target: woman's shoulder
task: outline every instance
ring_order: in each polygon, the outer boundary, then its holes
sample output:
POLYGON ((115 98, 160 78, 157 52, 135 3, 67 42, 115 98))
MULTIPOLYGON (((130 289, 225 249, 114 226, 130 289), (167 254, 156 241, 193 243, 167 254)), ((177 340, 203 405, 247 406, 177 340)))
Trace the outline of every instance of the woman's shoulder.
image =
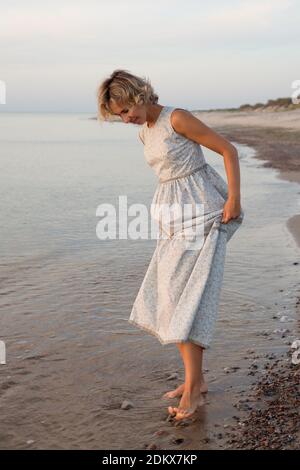
POLYGON ((180 116, 184 115, 186 113, 190 113, 190 111, 186 108, 177 107, 173 106, 170 110, 169 117, 171 123, 173 127, 175 127, 174 124, 175 124, 175 120, 179 118, 180 120, 180 116))
POLYGON ((180 120, 185 118, 188 114, 192 112, 186 108, 175 106, 169 106, 169 107, 166 118, 166 125, 169 131, 172 136, 176 141, 181 140, 186 140, 186 137, 179 132, 177 124, 180 120))
POLYGON ((175 106, 169 105, 163 106, 163 108, 156 122, 153 126, 149 127, 148 128, 147 121, 142 125, 139 131, 139 136, 143 144, 145 145, 146 140, 151 138, 151 135, 153 138, 158 135, 164 134, 166 137, 171 134, 180 137, 180 134, 177 134, 172 123, 172 119, 173 121, 176 112, 181 110, 186 111, 188 110, 186 108, 182 108, 175 106))

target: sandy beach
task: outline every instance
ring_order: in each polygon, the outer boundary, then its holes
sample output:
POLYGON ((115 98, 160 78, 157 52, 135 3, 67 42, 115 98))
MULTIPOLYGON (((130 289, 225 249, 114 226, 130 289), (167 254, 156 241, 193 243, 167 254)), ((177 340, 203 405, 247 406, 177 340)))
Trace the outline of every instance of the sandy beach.
MULTIPOLYGON (((300 110, 295 110, 291 111, 281 111, 277 112, 267 111, 249 111, 245 112, 237 111, 201 112, 193 111, 203 122, 214 129, 222 135, 230 140, 246 144, 254 148, 257 152, 256 158, 265 161, 264 166, 279 170, 279 177, 285 180, 300 183, 300 110)), ((288 221, 288 228, 293 234, 300 248, 300 214, 295 214, 295 216, 288 221)))
MULTIPOLYGON (((282 329, 282 340, 286 345, 286 351, 279 354, 267 353, 255 355, 255 351, 248 351, 251 360, 248 366, 248 375, 256 377, 256 381, 243 392, 233 405, 238 410, 234 417, 237 425, 230 425, 225 429, 224 448, 233 449, 299 449, 300 439, 300 365, 292 363, 291 358, 292 354, 290 334, 300 338, 299 329, 300 294, 295 300, 294 308, 296 312, 297 330, 292 332, 288 329, 282 329)), ((229 140, 248 145, 252 147, 257 151, 256 158, 264 161, 264 167, 274 168, 279 171, 278 176, 284 180, 300 183, 300 110, 275 112, 265 111, 249 111, 245 112, 235 111, 194 112, 197 117, 229 140)), ((297 244, 300 248, 300 214, 296 214, 287 221, 287 226, 293 235, 297 244)), ((267 337, 271 335, 267 331, 261 333, 267 337)), ((299 265, 299 259, 293 263, 299 265)), ((224 437, 221 433, 220 438, 224 437)))

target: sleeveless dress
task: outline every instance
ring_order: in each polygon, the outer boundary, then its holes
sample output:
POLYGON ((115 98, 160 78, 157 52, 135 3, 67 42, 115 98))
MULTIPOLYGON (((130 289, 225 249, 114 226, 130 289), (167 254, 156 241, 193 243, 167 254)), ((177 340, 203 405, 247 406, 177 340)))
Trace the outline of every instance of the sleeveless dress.
POLYGON ((229 220, 227 224, 221 223, 223 208, 228 192, 227 184, 218 172, 206 162, 201 146, 197 143, 175 132, 170 119, 172 111, 179 108, 164 105, 154 125, 149 128, 146 121, 140 130, 139 135, 144 144, 144 154, 147 162, 157 175, 159 180, 151 205, 151 215, 158 225, 163 236, 158 236, 156 247, 132 308, 128 322, 157 337, 161 344, 192 342, 205 349, 210 347, 218 312, 219 298, 223 279, 226 245, 243 221, 244 213, 242 209, 239 218, 229 220), (201 208, 192 212, 190 217, 183 211, 184 221, 170 211, 164 219, 157 208, 161 207, 165 204, 169 207, 175 203, 182 209, 186 203, 191 208, 201 208), (196 239, 190 236, 191 224, 201 234, 199 246, 191 242, 196 239))

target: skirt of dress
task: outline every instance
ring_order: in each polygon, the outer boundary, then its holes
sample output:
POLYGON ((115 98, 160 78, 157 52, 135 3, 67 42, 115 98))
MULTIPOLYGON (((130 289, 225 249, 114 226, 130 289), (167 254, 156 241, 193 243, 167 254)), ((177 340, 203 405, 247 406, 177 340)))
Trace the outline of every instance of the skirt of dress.
MULTIPOLYGON (((183 236, 185 231, 189 236, 189 224, 183 229, 171 233, 169 238, 158 238, 156 247, 132 308, 128 322, 156 336, 162 345, 173 343, 192 342, 206 349, 210 347, 216 322, 224 270, 227 243, 240 225, 244 215, 243 211, 238 219, 232 219, 226 224, 221 222, 223 214, 223 206, 227 193, 227 185, 217 172, 210 167, 209 172, 211 186, 203 188, 205 197, 208 203, 213 210, 204 212, 204 215, 192 220, 202 229, 203 237, 199 247, 188 245, 183 236), (216 195, 221 197, 217 204, 213 205, 211 201, 216 201, 216 195), (212 193, 215 198, 208 198, 212 193)), ((187 187, 190 199, 193 191, 197 192, 193 198, 194 202, 199 200, 199 189, 204 180, 198 175, 181 182, 186 188, 177 188, 177 200, 181 197, 187 187)), ((159 199, 168 200, 167 195, 174 200, 174 185, 167 187, 160 186, 154 196, 155 203, 159 199), (167 191, 164 196, 163 191, 167 191)))

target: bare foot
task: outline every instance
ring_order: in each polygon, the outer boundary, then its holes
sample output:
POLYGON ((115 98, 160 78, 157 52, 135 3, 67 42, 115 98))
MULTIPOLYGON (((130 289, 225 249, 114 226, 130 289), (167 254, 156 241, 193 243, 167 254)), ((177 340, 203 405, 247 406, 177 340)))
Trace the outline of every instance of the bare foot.
MULTIPOLYGON (((183 383, 174 390, 166 392, 163 396, 162 398, 164 399, 180 397, 183 395, 185 388, 185 384, 183 383)), ((204 394, 206 394, 208 391, 208 387, 205 381, 204 380, 201 384, 200 388, 200 392, 204 394)))
POLYGON ((173 407, 169 406, 168 409, 169 413, 174 416, 175 414, 175 420, 178 421, 193 416, 197 409, 205 404, 205 401, 201 392, 198 388, 187 391, 184 392, 181 399, 178 407, 173 407))

